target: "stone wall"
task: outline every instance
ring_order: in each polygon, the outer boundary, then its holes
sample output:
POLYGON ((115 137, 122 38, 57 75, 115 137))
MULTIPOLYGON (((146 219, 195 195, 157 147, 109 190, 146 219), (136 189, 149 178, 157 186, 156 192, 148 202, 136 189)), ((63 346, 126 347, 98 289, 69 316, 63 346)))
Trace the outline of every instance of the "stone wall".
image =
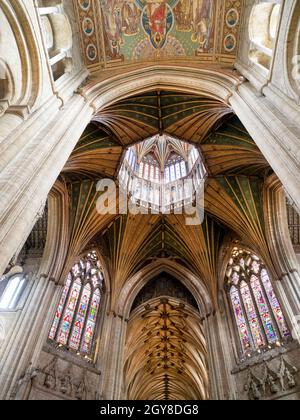
POLYGON ((298 346, 295 343, 289 350, 280 352, 276 351, 270 353, 262 357, 260 361, 256 360, 252 361, 244 366, 240 366, 232 370, 232 374, 235 378, 237 385, 237 400, 300 400, 300 366, 299 355, 300 351, 298 346))

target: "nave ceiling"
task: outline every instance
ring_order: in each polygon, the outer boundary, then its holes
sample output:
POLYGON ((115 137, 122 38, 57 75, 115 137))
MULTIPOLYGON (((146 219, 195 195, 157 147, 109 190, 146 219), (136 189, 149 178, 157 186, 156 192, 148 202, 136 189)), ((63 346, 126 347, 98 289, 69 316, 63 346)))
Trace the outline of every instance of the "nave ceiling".
POLYGON ((204 400, 208 398, 208 381, 207 348, 198 311, 180 299, 163 297, 149 300, 146 305, 140 307, 133 313, 129 322, 125 352, 124 374, 126 393, 129 399, 140 400, 204 400))

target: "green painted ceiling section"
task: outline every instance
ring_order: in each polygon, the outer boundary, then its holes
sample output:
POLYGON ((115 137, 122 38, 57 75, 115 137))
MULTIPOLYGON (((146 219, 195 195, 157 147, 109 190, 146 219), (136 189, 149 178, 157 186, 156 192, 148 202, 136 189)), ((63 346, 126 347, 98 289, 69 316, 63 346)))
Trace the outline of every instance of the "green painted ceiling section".
POLYGON ((71 222, 73 226, 78 224, 78 222, 88 218, 91 213, 95 211, 96 205, 96 201, 99 196, 99 194, 96 190, 97 183, 92 180, 85 180, 80 182, 80 181, 70 184, 71 213, 71 222))
POLYGON ((104 148, 115 147, 119 147, 120 145, 111 133, 107 133, 98 123, 92 122, 87 127, 76 146, 73 152, 93 150, 104 148))
POLYGON ((232 177, 222 177, 218 178, 218 181, 224 190, 248 220, 252 220, 260 227, 264 228, 263 205, 263 181, 261 178, 241 176, 237 177, 230 176, 232 177))
POLYGON ((183 140, 198 143, 208 131, 214 127, 217 122, 225 116, 232 114, 232 111, 228 105, 216 99, 190 94, 168 91, 156 91, 146 93, 122 100, 117 103, 110 106, 95 116, 95 120, 107 127, 118 138, 120 142, 126 145, 141 141, 153 135, 164 132, 179 137, 183 140))
POLYGON ((203 141, 203 145, 204 144, 227 145, 238 146, 252 150, 257 150, 257 147, 254 141, 236 115, 234 115, 219 127, 209 136, 203 141))

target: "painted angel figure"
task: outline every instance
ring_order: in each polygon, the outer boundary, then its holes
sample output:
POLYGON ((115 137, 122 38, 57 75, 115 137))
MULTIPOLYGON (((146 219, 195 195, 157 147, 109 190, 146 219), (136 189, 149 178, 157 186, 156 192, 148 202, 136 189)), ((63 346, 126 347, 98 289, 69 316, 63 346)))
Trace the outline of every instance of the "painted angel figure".
POLYGON ((213 27, 213 4, 212 0, 196 0, 193 2, 192 15, 192 41, 198 43, 198 48, 196 51, 196 55, 203 52, 208 51, 209 47, 209 43, 213 27))
POLYGON ((134 0, 125 0, 122 9, 122 23, 124 35, 131 36, 138 34, 139 30, 140 20, 141 11, 140 10, 136 5, 134 0))
POLYGON ((122 32, 122 16, 123 0, 103 0, 101 4, 102 6, 103 17, 105 30, 106 40, 107 46, 109 50, 110 56, 112 59, 116 59, 121 58, 121 47, 123 43, 122 32))
POLYGON ((162 2, 163 3, 155 2, 150 2, 147 6, 144 12, 144 22, 145 28, 148 28, 149 33, 151 40, 153 44, 156 48, 161 48, 165 42, 167 33, 168 32, 167 27, 167 19, 169 10, 166 3, 162 2))
POLYGON ((177 26, 177 30, 181 32, 190 32, 192 28, 191 22, 192 20, 192 0, 181 0, 174 9, 175 21, 176 19, 177 26))

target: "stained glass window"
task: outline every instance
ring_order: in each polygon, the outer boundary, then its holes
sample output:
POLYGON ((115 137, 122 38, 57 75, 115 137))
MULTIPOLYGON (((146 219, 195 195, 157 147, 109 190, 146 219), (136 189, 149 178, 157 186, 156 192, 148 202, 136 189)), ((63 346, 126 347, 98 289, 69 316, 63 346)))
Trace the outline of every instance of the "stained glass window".
POLYGON ((235 248, 229 262, 226 272, 229 296, 242 347, 243 354, 250 356, 255 353, 269 350, 276 346, 281 346, 285 340, 290 339, 291 335, 283 314, 280 304, 277 298, 270 278, 268 272, 263 263, 257 256, 243 249, 235 248))
POLYGON ((62 323, 58 333, 58 342, 63 345, 67 345, 69 335, 77 304, 80 294, 82 286, 80 279, 76 279, 72 287, 63 317, 62 323))
POLYGON ((144 168, 144 164, 145 163, 141 162, 139 168, 139 175, 142 179, 143 176, 144 168))
POLYGON ((149 178, 149 165, 147 162, 144 167, 144 177, 147 181, 149 178))
POLYGON ((63 310, 68 294, 70 286, 72 282, 71 278, 71 274, 69 276, 63 290, 59 304, 57 308, 54 320, 50 331, 49 338, 53 340, 54 340, 57 330, 59 323, 63 310))
POLYGON ((261 317, 264 329, 267 336, 268 342, 272 343, 276 343, 278 338, 267 303, 264 294, 260 280, 256 277, 252 275, 251 281, 251 285, 257 306, 259 313, 261 317))
POLYGON ((179 162, 177 162, 175 166, 175 175, 177 180, 179 180, 181 177, 181 166, 179 162))
POLYGON ((187 172, 186 163, 187 162, 183 161, 181 163, 181 171, 182 177, 186 177, 187 176, 187 172))
POLYGON ((155 170, 155 181, 157 181, 158 182, 160 178, 160 172, 159 167, 156 167, 155 170))
POLYGON ((263 283, 267 296, 277 322, 281 333, 284 337, 289 337, 290 333, 286 323, 279 303, 274 291, 271 281, 267 272, 264 268, 261 272, 261 279, 263 283))
POLYGON ((82 334, 89 303, 91 294, 91 288, 90 284, 88 284, 84 287, 83 291, 78 311, 75 320, 70 340, 70 348, 77 350, 79 347, 82 334))
POLYGON ((170 168, 170 181, 172 182, 176 180, 175 166, 173 165, 171 165, 170 168))
POLYGON ((234 286, 232 286, 231 289, 230 293, 231 301, 233 306, 234 312, 235 317, 239 332, 240 339, 243 347, 244 351, 247 351, 250 347, 251 349, 251 338, 248 327, 242 307, 239 295, 238 289, 234 286))
POLYGON ((169 166, 165 168, 165 182, 168 183, 170 182, 170 168, 169 166))
POLYGON ((258 315, 255 308, 251 294, 250 289, 246 282, 242 281, 240 287, 240 289, 247 316, 251 331, 255 347, 259 349, 265 345, 265 342, 259 322, 258 315))
POLYGON ((82 345, 82 351, 87 354, 90 353, 92 345, 95 329, 96 321, 99 309, 100 304, 101 296, 99 289, 97 289, 93 295, 91 306, 89 312, 87 323, 84 335, 84 339, 82 345))
POLYGON ((91 354, 93 349, 93 342, 99 309, 103 284, 103 271, 97 256, 96 252, 92 252, 75 264, 68 275, 55 315, 49 334, 49 339, 70 350, 87 355, 91 354))

